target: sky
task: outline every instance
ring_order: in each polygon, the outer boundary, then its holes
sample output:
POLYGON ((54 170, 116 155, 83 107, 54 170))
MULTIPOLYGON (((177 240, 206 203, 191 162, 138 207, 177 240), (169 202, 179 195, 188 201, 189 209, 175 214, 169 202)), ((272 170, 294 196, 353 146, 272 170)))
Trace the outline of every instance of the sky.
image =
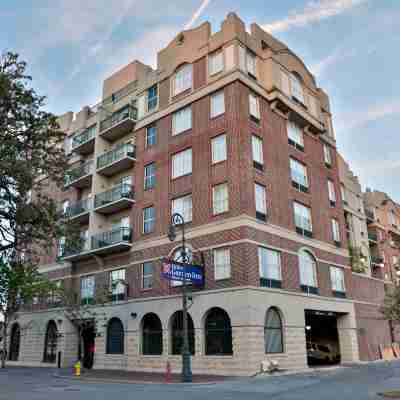
POLYGON ((9 51, 17 52, 28 64, 34 87, 39 94, 47 95, 47 109, 56 114, 80 110, 82 106, 95 104, 100 100, 102 79, 136 58, 155 67, 156 52, 167 44, 181 30, 194 27, 205 21, 211 21, 213 31, 219 30, 220 24, 229 12, 234 11, 249 25, 256 22, 286 44, 303 60, 317 79, 317 84, 329 94, 338 148, 360 179, 363 186, 385 191, 400 203, 400 81, 398 74, 400 63, 400 0, 167 0, 86 0, 0 0, 0 52, 9 51))

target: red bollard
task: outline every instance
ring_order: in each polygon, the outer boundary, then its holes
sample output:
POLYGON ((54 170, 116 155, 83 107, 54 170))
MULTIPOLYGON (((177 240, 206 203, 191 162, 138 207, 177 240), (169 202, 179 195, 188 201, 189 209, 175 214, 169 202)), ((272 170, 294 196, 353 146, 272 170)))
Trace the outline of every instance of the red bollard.
POLYGON ((167 361, 166 367, 165 382, 167 383, 171 383, 171 366, 169 361, 167 361))

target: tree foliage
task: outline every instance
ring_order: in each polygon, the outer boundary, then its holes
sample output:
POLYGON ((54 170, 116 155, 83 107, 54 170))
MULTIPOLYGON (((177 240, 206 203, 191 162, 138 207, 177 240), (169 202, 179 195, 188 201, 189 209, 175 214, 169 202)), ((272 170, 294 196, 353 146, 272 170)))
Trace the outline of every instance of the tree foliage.
POLYGON ((384 301, 381 310, 385 318, 385 319, 394 321, 395 322, 400 322, 400 286, 396 285, 396 286, 387 289, 384 301))

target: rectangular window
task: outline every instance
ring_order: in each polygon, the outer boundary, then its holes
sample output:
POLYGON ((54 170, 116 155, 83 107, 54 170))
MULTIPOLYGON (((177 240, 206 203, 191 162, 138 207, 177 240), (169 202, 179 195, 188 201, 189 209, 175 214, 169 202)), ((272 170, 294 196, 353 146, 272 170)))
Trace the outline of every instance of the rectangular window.
POLYGON ((124 300, 125 296, 125 291, 126 287, 125 282, 125 278, 126 270, 124 269, 118 269, 120 270, 115 270, 110 272, 110 290, 112 297, 112 301, 119 301, 124 300))
POLYGON ((312 237, 312 224, 311 209, 299 203, 294 202, 294 213, 296 229, 297 233, 301 234, 308 237, 312 237))
POLYGON ((156 145, 157 137, 157 130, 156 125, 152 125, 146 128, 146 144, 145 142, 146 148, 156 145))
POLYGON ((156 179, 156 174, 155 176, 156 170, 156 165, 154 162, 149 164, 144 167, 144 190, 148 190, 155 187, 156 179))
POLYGON ((192 65, 188 64, 184 66, 177 72, 176 72, 173 83, 173 94, 174 96, 185 91, 192 88, 192 65))
POLYGON ((331 207, 335 207, 336 205, 336 194, 335 187, 333 181, 332 181, 328 179, 327 183, 328 185, 328 192, 330 204, 331 207))
POLYGON ((181 133, 192 128, 192 112, 191 105, 180 110, 175 112, 172 117, 172 135, 176 135, 181 133))
POLYGON ((330 167, 332 164, 331 152, 329 146, 325 144, 323 146, 324 157, 324 161, 326 165, 330 167))
POLYGON ((262 247, 258 247, 259 264, 260 282, 261 286, 268 287, 280 288, 282 279, 281 274, 281 256, 280 252, 262 247))
POLYGON ((154 85, 148 89, 147 94, 147 111, 150 112, 156 109, 158 104, 158 89, 157 85, 154 85))
POLYGON ((215 280, 229 279, 231 275, 230 254, 230 249, 215 249, 213 253, 214 262, 214 266, 215 280))
POLYGON ((192 220, 192 195, 187 195, 182 197, 174 199, 172 202, 172 214, 177 213, 178 213, 183 216, 185 223, 191 222, 192 220))
POLYGON ((290 158, 290 166, 292 183, 293 187, 294 187, 300 191, 303 192, 307 193, 309 189, 308 182, 307 167, 293 158, 290 158))
POLYGON ((154 231, 155 225, 155 206, 150 206, 152 207, 148 207, 143 210, 143 233, 149 233, 154 231))
POLYGON ((255 183, 255 198, 256 214, 256 218, 262 220, 262 221, 266 221, 267 212, 266 201, 266 191, 265 187, 257 183, 255 183))
POLYGON ((346 292, 345 285, 344 272, 342 268, 330 266, 330 274, 332 289, 335 292, 344 293, 346 292))
POLYGON ((152 262, 146 262, 142 264, 142 288, 145 289, 151 289, 153 286, 153 282, 154 266, 152 262))
POLYGON ((389 213, 389 222, 392 226, 396 227, 398 224, 398 222, 396 214, 394 210, 390 210, 389 213))
POLYGON ((254 168, 261 170, 263 170, 263 166, 264 162, 263 157, 263 140, 259 137, 255 135, 252 135, 252 146, 253 164, 254 168))
POLYGON ((291 86, 291 93, 293 98, 297 100, 303 104, 305 103, 304 98, 303 88, 300 79, 296 76, 292 74, 290 78, 291 86))
POLYGON ((64 235, 62 238, 61 236, 58 243, 57 256, 60 257, 60 258, 64 256, 65 254, 66 237, 64 235))
POLYGON ((172 156, 172 179, 178 178, 178 177, 190 174, 192 173, 192 149, 190 148, 188 149, 177 153, 172 156))
POLYGON ((224 67, 223 52, 219 51, 209 55, 209 75, 211 76, 223 71, 224 67))
POLYGON ((345 188, 343 184, 342 183, 340 187, 341 191, 341 195, 343 202, 343 203, 347 205, 346 189, 345 188))
POLYGON ((256 56, 254 53, 247 51, 246 58, 247 67, 247 71, 250 76, 255 78, 257 77, 256 68, 256 56))
POLYGON ((224 91, 222 90, 210 96, 210 117, 213 118, 224 113, 225 113, 225 102, 224 91))
POLYGON ((251 93, 249 93, 249 109, 250 117, 258 121, 260 120, 260 115, 259 98, 255 95, 251 93))
POLYGON ((92 274, 91 276, 86 276, 81 278, 81 285, 80 290, 81 304, 91 304, 94 302, 95 286, 95 278, 92 274))
POLYGON ((335 219, 331 219, 332 233, 333 241, 338 245, 339 245, 341 240, 340 235, 340 227, 338 221, 335 219))
POLYGON ((228 211, 229 209, 229 204, 228 185, 225 183, 221 184, 220 184, 213 187, 213 214, 215 215, 223 213, 228 211))
POLYGON ((304 151, 304 140, 303 133, 300 127, 296 125, 296 124, 292 122, 288 122, 287 126, 288 136, 288 141, 290 145, 301 151, 304 151))
POLYGON ((218 136, 211 139, 212 157, 212 163, 214 164, 219 162, 224 161, 227 159, 227 147, 226 134, 223 134, 218 136))

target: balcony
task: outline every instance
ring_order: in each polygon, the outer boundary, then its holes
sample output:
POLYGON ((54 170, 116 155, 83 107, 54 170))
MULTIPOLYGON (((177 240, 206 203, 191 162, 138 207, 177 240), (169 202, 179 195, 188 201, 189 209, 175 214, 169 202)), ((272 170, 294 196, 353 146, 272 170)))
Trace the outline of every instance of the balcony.
POLYGON ((95 196, 94 205, 95 211, 102 214, 109 214, 117 212, 131 207, 134 202, 134 189, 132 185, 126 184, 121 184, 111 189, 95 196))
POLYGON ((94 152, 94 148, 96 132, 96 125, 93 125, 85 130, 81 133, 74 136, 72 142, 72 150, 77 153, 82 155, 86 155, 94 152))
POLYGON ((372 256, 371 259, 371 264, 376 267, 380 267, 383 268, 384 266, 384 261, 383 257, 379 256, 372 256))
POLYGON ((368 238, 370 242, 376 243, 378 242, 378 238, 377 234, 372 232, 368 232, 368 238))
POLYGON ((67 218, 76 221, 80 223, 88 223, 89 221, 89 217, 91 208, 91 199, 87 198, 79 201, 70 205, 67 209, 65 214, 67 218))
POLYGON ((65 175, 64 182, 64 187, 72 187, 81 188, 90 187, 92 182, 93 159, 82 164, 67 171, 65 175))
POLYGON ((66 246, 62 250, 62 259, 65 261, 80 261, 89 258, 94 255, 106 255, 129 250, 132 246, 132 229, 127 227, 122 227, 113 230, 104 232, 94 235, 88 240, 83 241, 75 248, 69 250, 66 246))
POLYGON ((111 176, 120 172, 126 170, 130 168, 134 165, 135 159, 135 146, 131 144, 124 144, 109 152, 105 153, 97 158, 97 172, 103 175, 107 176, 111 176))
POLYGON ((137 119, 137 108, 128 105, 115 112, 109 117, 100 122, 100 135, 105 139, 110 141, 114 141, 125 135, 129 130, 133 129, 134 126, 137 119))

